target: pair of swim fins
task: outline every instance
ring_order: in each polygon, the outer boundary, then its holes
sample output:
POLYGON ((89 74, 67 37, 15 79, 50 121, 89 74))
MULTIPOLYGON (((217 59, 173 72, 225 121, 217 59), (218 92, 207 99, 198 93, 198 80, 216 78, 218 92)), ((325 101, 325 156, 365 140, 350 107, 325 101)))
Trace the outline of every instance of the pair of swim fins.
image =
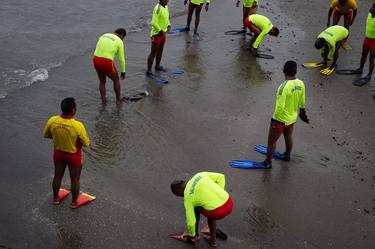
MULTIPOLYGON (((254 169, 269 169, 272 167, 265 167, 261 162, 257 162, 249 160, 233 160, 231 161, 230 162, 230 166, 234 168, 254 169)), ((254 147, 254 150, 264 155, 268 154, 267 153, 267 147, 259 144, 254 147)), ((279 160, 288 161, 282 153, 278 152, 274 152, 273 155, 274 158, 279 160)))

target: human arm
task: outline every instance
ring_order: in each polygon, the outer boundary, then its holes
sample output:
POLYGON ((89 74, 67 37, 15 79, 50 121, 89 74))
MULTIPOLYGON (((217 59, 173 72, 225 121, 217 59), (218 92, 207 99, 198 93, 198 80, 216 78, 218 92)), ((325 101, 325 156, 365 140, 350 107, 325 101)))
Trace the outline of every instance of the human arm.
POLYGON ((353 12, 352 20, 351 21, 350 26, 353 24, 357 14, 357 9, 354 9, 353 12))
POLYGON ((330 67, 330 69, 333 69, 336 65, 336 63, 338 59, 339 54, 339 50, 343 43, 343 41, 340 41, 336 43, 335 50, 333 55, 333 59, 332 63, 330 67))
POLYGON ((118 44, 118 59, 120 64, 121 74, 121 79, 125 79, 126 65, 125 57, 124 46, 122 39, 118 44))
POLYGON ((260 33, 254 32, 255 33, 254 37, 255 41, 252 43, 252 47, 255 49, 259 49, 258 48, 263 40, 264 40, 265 36, 269 33, 269 29, 268 31, 264 30, 261 30, 260 33))
POLYGON ((77 128, 76 130, 78 134, 78 138, 80 142, 83 146, 88 147, 90 144, 90 140, 88 135, 84 126, 80 121, 78 126, 77 124, 77 126, 78 130, 77 128))
POLYGON ((331 6, 328 12, 328 14, 327 27, 331 26, 330 25, 330 19, 333 12, 333 8, 331 6))
POLYGON ((303 84, 302 87, 302 93, 300 97, 299 104, 299 116, 302 121, 306 123, 309 123, 309 120, 306 114, 305 107, 305 88, 303 84))
POLYGON ((224 189, 225 187, 225 175, 220 173, 208 172, 207 173, 209 178, 212 180, 218 185, 222 188, 224 189))
POLYGON ((50 126, 53 121, 53 118, 50 118, 47 122, 43 130, 43 137, 46 138, 50 138, 51 140, 52 136, 50 129, 50 126))
POLYGON ((188 234, 190 237, 195 237, 196 235, 196 220, 194 206, 190 198, 186 196, 184 198, 184 205, 185 209, 186 221, 187 226, 188 234))

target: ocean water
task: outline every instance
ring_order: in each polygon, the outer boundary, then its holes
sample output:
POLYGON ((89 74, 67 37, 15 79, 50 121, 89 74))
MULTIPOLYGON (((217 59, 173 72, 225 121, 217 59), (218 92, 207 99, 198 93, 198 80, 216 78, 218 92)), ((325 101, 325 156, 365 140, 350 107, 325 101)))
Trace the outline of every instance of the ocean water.
MULTIPOLYGON (((140 0, 136 1, 122 0, 93 1, 87 0, 67 0, 63 1, 55 0, 1 0, 0 15, 1 19, 0 32, 0 98, 4 98, 12 91, 29 86, 38 81, 44 81, 48 79, 48 72, 52 69, 63 65, 69 58, 82 55, 87 52, 94 49, 96 41, 99 35, 105 32, 110 32, 119 27, 124 27, 130 32, 136 32, 150 27, 152 9, 157 0, 140 0)), ((172 16, 181 14, 184 10, 183 2, 170 1, 169 5, 172 16)))

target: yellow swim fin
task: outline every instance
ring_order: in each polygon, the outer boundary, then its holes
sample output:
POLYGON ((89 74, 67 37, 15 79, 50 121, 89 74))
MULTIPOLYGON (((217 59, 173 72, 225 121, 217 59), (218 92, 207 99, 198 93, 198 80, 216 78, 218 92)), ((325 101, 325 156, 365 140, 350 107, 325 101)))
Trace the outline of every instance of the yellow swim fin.
POLYGON ((320 73, 324 75, 328 76, 332 74, 334 72, 335 68, 329 69, 331 68, 325 68, 321 70, 320 73))
POLYGON ((306 62, 308 63, 303 63, 302 66, 306 68, 318 68, 324 66, 324 64, 319 62, 306 62))

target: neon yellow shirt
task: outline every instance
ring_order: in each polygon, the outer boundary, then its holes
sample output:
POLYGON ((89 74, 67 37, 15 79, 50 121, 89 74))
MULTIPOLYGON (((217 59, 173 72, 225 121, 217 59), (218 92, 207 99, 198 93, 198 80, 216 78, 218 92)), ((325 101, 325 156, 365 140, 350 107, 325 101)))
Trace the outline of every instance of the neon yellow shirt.
POLYGON ((43 131, 43 136, 46 138, 53 138, 54 149, 64 152, 71 153, 75 153, 81 150, 82 145, 86 147, 90 145, 90 141, 86 131, 84 125, 70 116, 52 116, 47 122, 43 131))
POLYGON ((196 232, 195 229, 196 219, 194 209, 196 207, 201 207, 206 210, 213 210, 223 205, 229 198, 229 194, 224 190, 225 184, 225 177, 223 174, 211 172, 199 172, 190 179, 186 185, 184 193, 184 203, 186 215, 186 219, 188 232, 190 236, 195 236, 196 232))
POLYGON ((331 4, 331 8, 332 8, 340 12, 341 13, 346 14, 352 11, 357 9, 357 4, 355 0, 348 0, 346 4, 342 6, 343 5, 340 5, 338 0, 333 0, 331 4))
POLYGON ((303 81, 296 79, 292 80, 288 80, 281 84, 277 90, 275 110, 272 118, 283 123, 286 125, 289 125, 296 122, 298 115, 299 108, 305 108, 305 87, 303 81))
POLYGON ((366 31, 365 35, 366 37, 371 39, 375 39, 375 18, 374 16, 373 18, 371 13, 369 13, 367 18, 366 25, 366 31))
POLYGON ((257 0, 243 0, 243 6, 247 8, 250 8, 254 6, 254 5, 258 5, 259 1, 257 0))
POLYGON ((206 2, 206 3, 210 3, 210 0, 190 0, 190 2, 196 5, 200 5, 206 2))
POLYGON ((273 27, 273 26, 270 20, 266 17, 262 15, 257 14, 253 14, 248 17, 251 23, 252 23, 261 30, 261 32, 253 44, 253 48, 258 48, 265 37, 270 31, 273 27))
POLYGON ((152 19, 152 23, 151 36, 157 35, 162 30, 163 32, 167 32, 167 29, 169 25, 170 27, 169 12, 168 6, 163 7, 163 6, 158 3, 158 4, 155 5, 153 12, 152 19))
POLYGON ((114 60, 115 55, 117 52, 119 61, 120 64, 121 72, 125 72, 126 68, 125 58, 124 53, 124 46, 123 41, 115 34, 111 33, 108 33, 101 35, 96 45, 96 48, 94 54, 95 56, 112 60, 114 60))
MULTIPOLYGON (((329 48, 328 59, 332 59, 335 51, 336 49, 336 43, 348 37, 349 33, 348 29, 339 25, 335 25, 330 27, 325 30, 320 34, 319 34, 318 38, 323 38, 325 39, 327 43, 329 48)), ((323 48, 320 50, 322 54, 324 50, 323 48)))

